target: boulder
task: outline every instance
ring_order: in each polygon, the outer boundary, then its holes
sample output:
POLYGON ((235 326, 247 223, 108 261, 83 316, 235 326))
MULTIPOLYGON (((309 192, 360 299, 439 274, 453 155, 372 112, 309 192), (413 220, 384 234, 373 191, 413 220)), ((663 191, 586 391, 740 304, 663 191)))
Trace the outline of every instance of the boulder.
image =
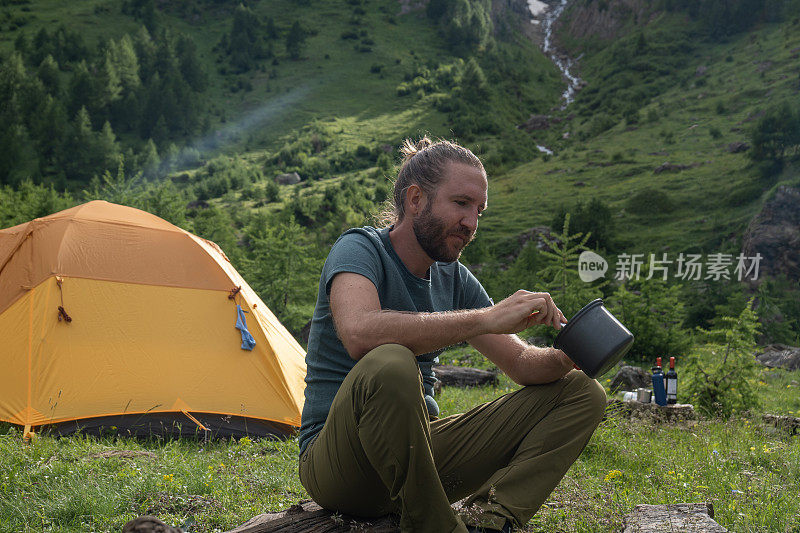
POLYGON ((291 185, 299 183, 301 180, 301 178, 297 172, 288 173, 279 175, 275 178, 276 182, 281 185, 291 185))
POLYGON ((551 118, 546 115, 531 115, 527 121, 521 125, 521 129, 522 128, 529 132, 537 130, 545 130, 549 128, 551 124, 551 118))
POLYGON ((546 226, 535 226, 524 232, 517 237, 518 245, 516 252, 510 259, 513 260, 529 241, 533 241, 537 249, 542 250, 549 251, 551 250, 546 239, 552 240, 554 237, 550 228, 546 226))
POLYGON ((782 368, 788 370, 796 370, 800 369, 800 347, 795 347, 779 344, 773 344, 766 347, 763 353, 757 355, 756 358, 761 364, 770 368, 782 368))
POLYGON ((176 527, 172 527, 163 522, 156 517, 152 516, 141 516, 128 522, 123 526, 122 533, 183 533, 182 529, 176 527))
POLYGON ((731 142, 727 147, 726 150, 731 153, 738 153, 746 151, 751 147, 748 143, 741 141, 731 142))
MULTIPOLYGON (((800 256, 797 252, 800 248, 800 189, 782 185, 777 190, 773 198, 767 201, 762 209, 750 222, 743 237, 743 252, 746 257, 756 257, 757 252, 761 256, 758 279, 754 281, 755 286, 765 275, 774 276, 784 274, 791 280, 800 280, 800 256)), ((749 282, 752 276, 748 276, 749 282)))
POLYGON ((689 168, 688 166, 679 164, 674 164, 666 162, 653 169, 655 174, 659 174, 663 172, 678 172, 689 168))
POLYGON ((638 367, 625 365, 624 364, 613 378, 610 385, 611 390, 617 390, 634 391, 638 388, 648 388, 652 385, 650 375, 644 370, 638 367))

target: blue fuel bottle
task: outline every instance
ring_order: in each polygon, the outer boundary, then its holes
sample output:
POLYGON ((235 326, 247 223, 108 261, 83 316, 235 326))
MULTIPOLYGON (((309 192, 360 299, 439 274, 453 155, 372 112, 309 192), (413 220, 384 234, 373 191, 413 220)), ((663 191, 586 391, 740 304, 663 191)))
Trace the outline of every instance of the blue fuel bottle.
POLYGON ((652 369, 652 377, 653 391, 656 404, 663 406, 667 405, 666 391, 665 389, 664 376, 661 364, 661 357, 657 357, 656 365, 652 369))

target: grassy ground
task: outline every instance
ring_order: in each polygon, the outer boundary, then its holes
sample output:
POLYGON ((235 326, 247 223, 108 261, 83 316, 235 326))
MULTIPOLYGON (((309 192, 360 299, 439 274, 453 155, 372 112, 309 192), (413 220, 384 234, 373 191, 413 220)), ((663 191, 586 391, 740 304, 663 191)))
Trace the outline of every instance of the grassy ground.
MULTIPOLYGON (((297 441, 247 440, 201 443, 194 440, 135 440, 112 437, 38 437, 31 445, 22 444, 19 429, 3 426, 0 437, 0 531, 117 531, 129 519, 149 513, 196 533, 230 529, 259 513, 279 510, 307 496, 296 475, 297 441), (99 458, 91 455, 116 450, 146 452, 135 458, 99 458)), ((653 426, 649 424, 613 418, 602 423, 585 451, 526 529, 530 531, 565 532, 619 531, 623 516, 638 503, 713 502, 718 522, 736 532, 797 531, 800 526, 800 503, 796 497, 796 483, 800 476, 800 438, 761 424, 759 412, 727 420, 702 420, 686 424, 653 426)), ((767 413, 800 414, 800 372, 764 371, 762 396, 767 413)), ((444 388, 438 401, 444 415, 460 412, 515 389, 504 376, 498 386, 464 390, 444 388)))

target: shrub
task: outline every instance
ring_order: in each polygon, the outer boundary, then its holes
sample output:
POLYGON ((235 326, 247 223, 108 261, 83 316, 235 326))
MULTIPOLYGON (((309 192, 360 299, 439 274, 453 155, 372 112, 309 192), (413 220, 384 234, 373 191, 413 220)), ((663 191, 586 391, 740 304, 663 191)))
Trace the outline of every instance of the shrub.
POLYGON ((558 228, 563 226, 567 213, 571 213, 571 221, 570 225, 574 231, 591 235, 586 243, 592 248, 613 251, 616 247, 616 234, 612 209, 601 200, 594 198, 587 204, 580 200, 569 209, 562 205, 550 223, 552 228, 558 228))
MULTIPOLYGON (((570 317, 588 302, 603 295, 599 290, 607 285, 607 281, 598 281, 591 283, 583 282, 580 278, 578 268, 578 259, 582 251, 588 250, 586 244, 592 234, 570 233, 570 214, 564 220, 561 232, 550 237, 542 236, 550 249, 539 252, 548 262, 547 266, 541 270, 540 276, 545 288, 550 292, 559 307, 566 317, 570 317)), ((554 335, 558 332, 548 328, 547 335, 554 335)))
POLYGON ((798 154, 800 150, 800 110, 792 108, 786 103, 768 109, 765 113, 752 128, 750 132, 750 139, 753 147, 748 153, 753 160, 758 161, 769 160, 782 161, 785 156, 798 154))
POLYGON ((756 346, 755 337, 758 332, 758 317, 752 309, 752 298, 737 317, 721 317, 722 327, 710 330, 700 330, 706 337, 706 343, 692 351, 687 367, 686 388, 695 407, 705 414, 728 417, 735 413, 758 406, 759 401, 756 393, 758 370, 758 364, 754 356, 756 346))
POLYGON ((665 191, 650 188, 646 188, 632 195, 627 202, 627 210, 638 215, 644 215, 668 213, 675 209, 675 205, 665 191))
POLYGON ((610 116, 608 114, 601 112, 596 115, 592 120, 589 127, 589 132, 591 136, 595 136, 609 129, 614 126, 616 121, 610 116))

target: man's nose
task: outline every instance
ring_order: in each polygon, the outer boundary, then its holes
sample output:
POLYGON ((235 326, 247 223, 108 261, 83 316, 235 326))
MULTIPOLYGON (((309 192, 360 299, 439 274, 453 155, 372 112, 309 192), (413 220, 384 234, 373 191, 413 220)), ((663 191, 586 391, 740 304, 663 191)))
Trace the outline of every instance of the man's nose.
POLYGON ((478 225, 478 212, 474 212, 462 218, 461 223, 464 226, 474 233, 477 229, 478 225))

